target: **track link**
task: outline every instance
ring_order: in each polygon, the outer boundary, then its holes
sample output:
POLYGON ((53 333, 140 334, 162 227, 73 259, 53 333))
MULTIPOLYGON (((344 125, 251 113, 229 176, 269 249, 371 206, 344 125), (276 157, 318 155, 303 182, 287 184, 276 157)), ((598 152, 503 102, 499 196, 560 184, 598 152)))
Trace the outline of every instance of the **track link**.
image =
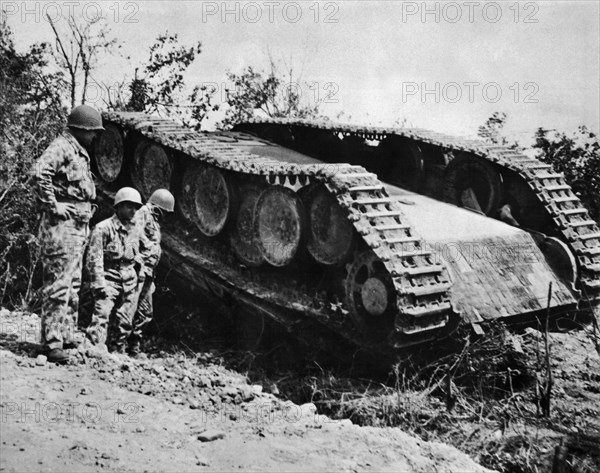
POLYGON ((248 122, 254 124, 272 124, 293 127, 314 128, 345 136, 354 136, 370 140, 381 140, 390 136, 397 136, 439 147, 446 153, 470 153, 480 158, 517 173, 535 193, 540 202, 544 205, 552 218, 558 231, 573 249, 580 268, 580 281, 585 294, 590 301, 600 301, 600 229, 597 222, 591 219, 587 210, 564 179, 562 174, 554 172, 552 166, 525 155, 516 150, 503 146, 491 145, 479 140, 464 139, 421 129, 373 127, 356 126, 325 121, 313 121, 302 119, 268 118, 270 119, 255 119, 248 122))
POLYGON ((118 125, 128 131, 133 131, 164 146, 180 152, 193 159, 230 171, 264 177, 269 183, 302 182, 322 182, 336 198, 339 204, 347 210, 349 219, 368 246, 382 262, 393 279, 398 301, 399 314, 396 320, 396 332, 406 336, 428 334, 434 335, 445 327, 455 323, 459 317, 450 300, 451 284, 447 270, 442 264, 435 263, 431 253, 422 246, 423 241, 416 233, 404 215, 398 203, 390 197, 376 175, 359 166, 326 163, 313 165, 283 163, 238 149, 215 137, 215 133, 203 133, 189 130, 168 119, 163 119, 136 112, 108 112, 103 114, 104 120, 118 125))

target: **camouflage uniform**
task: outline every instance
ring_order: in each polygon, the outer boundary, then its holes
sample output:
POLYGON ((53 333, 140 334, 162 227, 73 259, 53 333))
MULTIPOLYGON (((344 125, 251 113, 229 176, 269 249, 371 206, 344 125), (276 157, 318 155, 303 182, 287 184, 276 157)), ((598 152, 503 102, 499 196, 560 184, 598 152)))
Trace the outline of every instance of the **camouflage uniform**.
POLYGON ((160 227, 152 211, 151 207, 148 204, 141 207, 136 213, 134 218, 134 222, 139 232, 145 236, 145 241, 146 248, 144 261, 144 265, 142 269, 145 275, 145 279, 139 293, 138 307, 133 319, 133 330, 130 342, 134 345, 140 343, 143 328, 152 320, 153 312, 152 296, 155 290, 154 279, 154 271, 161 257, 161 238, 160 227))
POLYGON ((71 133, 65 132, 52 142, 37 161, 32 172, 33 181, 43 212, 40 227, 41 257, 43 268, 42 309, 42 342, 50 349, 63 348, 63 343, 73 343, 77 324, 78 302, 78 293, 81 283, 81 270, 84 248, 89 232, 89 220, 93 212, 91 203, 96 195, 87 152, 71 133), (74 216, 60 217, 56 213, 58 203, 72 204, 74 216))
POLYGON ((91 324, 87 330, 87 335, 94 344, 106 343, 109 320, 114 330, 114 337, 112 341, 116 348, 124 347, 127 338, 131 335, 133 323, 133 316, 138 299, 138 274, 145 258, 141 237, 136 226, 132 223, 124 225, 116 215, 97 224, 92 233, 89 246, 87 266, 91 276, 91 288, 94 294, 95 301, 91 324), (114 320, 110 319, 114 313, 114 320))

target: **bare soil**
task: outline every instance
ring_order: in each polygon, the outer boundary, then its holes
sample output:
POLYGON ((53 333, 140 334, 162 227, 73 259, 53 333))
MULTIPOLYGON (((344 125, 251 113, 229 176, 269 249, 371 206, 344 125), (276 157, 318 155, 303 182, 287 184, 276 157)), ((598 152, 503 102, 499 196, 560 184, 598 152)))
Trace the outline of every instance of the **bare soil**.
POLYGON ((489 472, 456 448, 442 443, 424 441, 393 427, 359 427, 347 419, 335 421, 317 413, 314 404, 297 405, 266 392, 261 385, 250 385, 244 375, 223 368, 222 359, 209 353, 200 353, 194 356, 179 354, 159 354, 146 360, 135 360, 123 355, 108 355, 102 358, 88 357, 84 351, 72 350, 72 364, 62 366, 51 364, 36 355, 40 321, 37 315, 0 310, 0 438, 0 471, 13 472, 50 471, 73 472, 99 471, 306 471, 489 472))

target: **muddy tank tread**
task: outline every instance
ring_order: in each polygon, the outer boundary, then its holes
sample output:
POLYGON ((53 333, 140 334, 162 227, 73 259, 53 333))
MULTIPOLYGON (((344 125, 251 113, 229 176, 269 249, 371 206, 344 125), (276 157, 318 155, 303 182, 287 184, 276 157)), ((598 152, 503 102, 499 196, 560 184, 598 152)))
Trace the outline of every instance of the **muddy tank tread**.
POLYGON ((483 141, 456 137, 422 129, 411 128, 369 127, 335 123, 328 121, 314 121, 303 119, 270 118, 266 119, 253 119, 246 122, 253 124, 273 124, 321 129, 347 136, 351 135, 370 140, 375 139, 380 140, 393 135, 414 140, 442 148, 444 152, 467 152, 517 173, 535 193, 540 202, 544 205, 556 225, 556 229, 572 247, 581 269, 580 274, 581 284, 588 299, 596 301, 600 301, 600 229, 597 222, 591 219, 588 212, 565 180, 563 175, 554 171, 552 166, 525 155, 514 149, 505 146, 489 144, 483 141))
POLYGON ((381 261, 391 276, 395 287, 400 315, 396 321, 396 332, 401 336, 441 336, 445 327, 455 327, 460 316, 451 302, 451 283, 447 268, 434 260, 431 253, 423 247, 423 241, 406 220, 399 203, 391 198, 376 175, 359 166, 347 164, 296 164, 282 163, 241 150, 213 138, 208 134, 187 129, 168 119, 163 119, 136 112, 104 112, 103 117, 106 122, 114 123, 130 131, 134 131, 155 142, 180 152, 193 159, 230 171, 266 177, 270 183, 283 183, 292 177, 301 181, 310 179, 324 184, 348 213, 348 218, 367 245, 381 261))

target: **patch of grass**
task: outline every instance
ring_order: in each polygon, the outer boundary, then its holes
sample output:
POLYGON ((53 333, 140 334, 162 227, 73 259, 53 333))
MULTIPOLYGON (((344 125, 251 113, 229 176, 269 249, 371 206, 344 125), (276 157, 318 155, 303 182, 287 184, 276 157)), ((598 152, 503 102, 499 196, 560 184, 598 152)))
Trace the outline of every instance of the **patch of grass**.
MULTIPOLYGON (((386 379, 356 379, 341 371, 325 370, 314 366, 302 378, 286 376, 277 381, 280 390, 296 403, 313 402, 321 413, 334 418, 349 418, 356 424, 374 426, 396 426, 425 440, 447 443, 467 453, 484 466, 506 473, 534 473, 550 471, 556 447, 561 439, 571 432, 574 424, 576 406, 557 398, 554 411, 546 418, 539 406, 543 398, 542 388, 547 377, 545 370, 543 334, 534 330, 520 336, 510 332, 499 322, 486 327, 486 337, 477 339, 461 333, 447 354, 433 359, 423 352, 408 356, 394 365, 386 379)), ((600 471, 599 458, 571 451, 563 462, 568 471, 600 471)), ((589 423, 579 422, 577 429, 589 429, 589 423)))

